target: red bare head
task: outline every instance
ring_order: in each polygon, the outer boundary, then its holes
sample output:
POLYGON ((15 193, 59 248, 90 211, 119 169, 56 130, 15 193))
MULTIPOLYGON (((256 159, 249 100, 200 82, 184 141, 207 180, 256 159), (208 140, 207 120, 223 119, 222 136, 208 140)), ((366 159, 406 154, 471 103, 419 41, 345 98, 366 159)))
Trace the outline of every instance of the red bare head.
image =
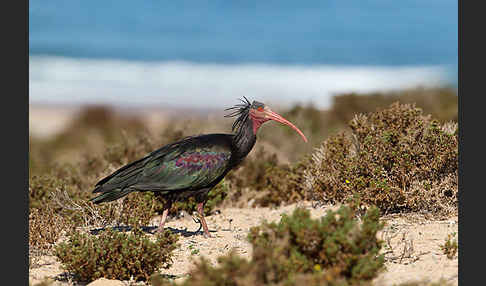
POLYGON ((276 121, 289 126, 301 135, 301 136, 305 142, 309 142, 305 136, 301 130, 300 130, 293 124, 272 110, 264 104, 254 100, 250 107, 249 114, 250 118, 253 123, 253 130, 255 134, 256 134, 261 125, 267 121, 272 120, 276 121))

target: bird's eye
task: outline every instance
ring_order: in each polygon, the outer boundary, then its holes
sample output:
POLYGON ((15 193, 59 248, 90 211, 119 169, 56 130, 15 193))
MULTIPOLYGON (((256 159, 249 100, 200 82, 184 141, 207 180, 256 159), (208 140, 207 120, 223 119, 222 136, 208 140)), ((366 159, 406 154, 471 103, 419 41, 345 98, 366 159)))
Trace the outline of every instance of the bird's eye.
POLYGON ((258 111, 261 112, 265 109, 264 108, 260 106, 260 107, 257 108, 258 111))

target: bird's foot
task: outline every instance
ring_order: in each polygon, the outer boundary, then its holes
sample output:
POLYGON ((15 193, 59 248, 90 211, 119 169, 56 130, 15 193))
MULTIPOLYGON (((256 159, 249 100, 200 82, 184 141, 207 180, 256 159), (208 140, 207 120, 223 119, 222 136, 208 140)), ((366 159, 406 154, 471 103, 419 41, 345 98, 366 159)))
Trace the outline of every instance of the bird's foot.
MULTIPOLYGON (((195 223, 199 223, 199 227, 197 231, 196 232, 196 233, 200 233, 198 232, 203 228, 203 224, 202 220, 194 216, 192 216, 193 220, 195 223)), ((212 237, 209 232, 203 231, 203 234, 204 238, 212 238, 212 237)))
POLYGON ((153 234, 161 233, 165 232, 164 231, 165 220, 163 223, 159 224, 159 226, 154 230, 153 234))
POLYGON ((212 238, 212 236, 208 233, 203 233, 204 238, 208 239, 206 238, 212 238))

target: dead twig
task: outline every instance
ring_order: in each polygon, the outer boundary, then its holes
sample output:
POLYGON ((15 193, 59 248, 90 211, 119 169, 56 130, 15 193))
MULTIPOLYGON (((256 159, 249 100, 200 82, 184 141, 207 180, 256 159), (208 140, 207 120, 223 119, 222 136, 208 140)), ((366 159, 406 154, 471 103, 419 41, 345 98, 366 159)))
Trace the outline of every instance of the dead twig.
POLYGON ((109 220, 101 214, 99 209, 92 204, 83 201, 79 202, 74 201, 69 195, 65 189, 61 190, 57 188, 51 195, 51 199, 57 204, 64 209, 65 209, 77 212, 81 215, 85 227, 92 226, 100 227, 104 227, 110 223, 110 220, 109 220))

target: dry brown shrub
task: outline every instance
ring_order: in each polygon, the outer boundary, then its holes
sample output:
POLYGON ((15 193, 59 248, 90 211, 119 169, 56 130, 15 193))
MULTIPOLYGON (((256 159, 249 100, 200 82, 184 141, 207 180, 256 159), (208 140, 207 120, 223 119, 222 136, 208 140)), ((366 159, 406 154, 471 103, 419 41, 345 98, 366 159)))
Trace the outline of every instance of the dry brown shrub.
POLYGON ((256 206, 257 205, 265 207, 270 206, 278 206, 284 203, 286 204, 293 203, 307 199, 310 199, 310 195, 305 188, 305 180, 304 173, 306 164, 310 159, 306 157, 295 164, 279 166, 275 166, 267 170, 263 177, 263 181, 257 190, 259 191, 255 199, 256 206))
POLYGON ((40 175, 34 175, 29 178, 29 208, 41 208, 45 205, 49 203, 50 195, 54 190, 64 188, 67 182, 63 179, 58 177, 51 174, 44 174, 40 175))
POLYGON ((264 147, 256 147, 254 156, 250 156, 244 160, 237 170, 231 172, 224 178, 229 186, 229 193, 226 205, 247 206, 278 206, 284 203, 292 203, 310 198, 303 185, 304 181, 303 173, 311 157, 306 156, 298 162, 293 164, 280 164, 276 154, 271 152, 267 152, 264 147))
POLYGON ((49 204, 42 208, 31 208, 29 214, 29 248, 30 252, 38 252, 45 253, 51 250, 53 246, 61 236, 63 232, 67 230, 72 225, 60 215, 55 213, 52 207, 49 204))
POLYGON ((344 124, 353 118, 355 114, 374 112, 378 109, 385 109, 391 104, 398 101, 403 104, 413 104, 422 109, 424 114, 429 114, 440 122, 457 121, 458 107, 458 101, 457 92, 454 88, 446 87, 438 88, 414 88, 388 92, 374 92, 362 94, 353 93, 349 93, 337 95, 332 98, 332 106, 329 111, 329 119, 334 124, 344 124))
POLYGON ((413 211, 447 215, 457 210, 457 200, 458 142, 457 125, 442 125, 428 116, 422 116, 422 110, 413 105, 394 103, 387 109, 372 113, 356 115, 349 125, 351 132, 342 132, 327 139, 313 155, 312 161, 305 173, 306 184, 322 201, 331 203, 342 202, 357 192, 365 205, 375 205, 385 212, 396 212, 413 211))
POLYGON ((136 281, 141 280, 147 280, 156 271, 160 268, 169 268, 172 263, 173 252, 178 246, 178 235, 168 232, 158 233, 152 238, 144 234, 142 230, 138 228, 133 229, 130 233, 119 232, 109 228, 102 231, 97 235, 93 235, 86 233, 73 230, 69 232, 67 241, 59 243, 55 248, 55 254, 62 264, 63 268, 71 273, 75 274, 76 280, 85 281, 92 281, 102 277, 110 279, 126 280, 131 279, 136 281))
POLYGON ((227 175, 225 178, 232 181, 233 186, 237 188, 251 187, 256 188, 260 187, 265 184, 264 179, 264 175, 267 169, 280 165, 276 154, 272 153, 267 153, 264 147, 257 146, 255 152, 254 156, 246 158, 237 169, 227 175))
POLYGON ((268 170, 274 167, 279 166, 279 162, 276 154, 267 152, 263 146, 257 146, 253 152, 255 152, 252 156, 248 156, 237 168, 228 173, 224 180, 228 187, 228 197, 225 203, 227 205, 238 205, 242 200, 245 207, 247 202, 259 194, 255 191, 260 189, 265 186, 266 182, 265 176, 268 170))

